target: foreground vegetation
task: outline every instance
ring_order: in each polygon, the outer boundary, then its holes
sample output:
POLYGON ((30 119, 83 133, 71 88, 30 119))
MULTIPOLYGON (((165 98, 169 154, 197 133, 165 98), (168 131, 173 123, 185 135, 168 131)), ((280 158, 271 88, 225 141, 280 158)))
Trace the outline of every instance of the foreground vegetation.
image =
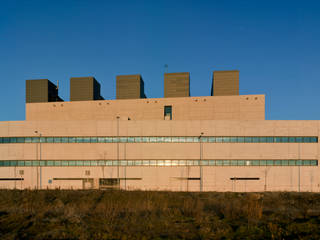
POLYGON ((320 239, 320 194, 308 193, 195 193, 124 191, 62 191, 58 190, 38 191, 0 190, 0 239, 320 239))

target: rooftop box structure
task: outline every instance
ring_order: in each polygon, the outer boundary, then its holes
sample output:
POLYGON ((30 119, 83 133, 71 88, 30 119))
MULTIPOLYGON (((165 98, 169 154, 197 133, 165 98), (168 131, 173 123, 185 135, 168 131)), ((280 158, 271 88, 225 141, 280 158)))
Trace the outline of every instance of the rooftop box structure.
POLYGON ((237 70, 231 70, 229 71, 214 71, 213 74, 213 78, 211 94, 213 96, 220 96, 235 95, 239 95, 239 71, 237 70))
POLYGON ((165 73, 164 76, 164 96, 165 98, 176 97, 189 97, 190 95, 190 74, 187 72, 184 72, 180 73, 165 73))
POLYGON ((99 100, 103 100, 103 98, 100 94, 100 85, 98 81, 93 77, 73 77, 75 78, 70 78, 70 101, 82 101, 99 100))
POLYGON ((26 80, 26 103, 31 103, 50 102, 63 101, 58 95, 58 90, 57 86, 47 79, 37 79, 33 80, 26 80))
POLYGON ((142 78, 141 75, 137 74, 135 75, 118 75, 116 78, 116 98, 119 99, 133 99, 146 98, 146 96, 144 92, 144 83, 142 78))

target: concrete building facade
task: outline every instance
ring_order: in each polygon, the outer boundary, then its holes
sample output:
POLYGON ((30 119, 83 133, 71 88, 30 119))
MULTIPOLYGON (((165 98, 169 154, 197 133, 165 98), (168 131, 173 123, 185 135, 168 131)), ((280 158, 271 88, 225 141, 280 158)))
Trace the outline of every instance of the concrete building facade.
POLYGON ((192 97, 86 101, 26 103, 26 121, 16 121, 0 122, 0 188, 77 189, 104 189, 117 188, 129 190, 216 191, 303 191, 320 192, 319 149, 320 121, 295 121, 265 120, 265 95, 235 95, 225 96, 192 97))

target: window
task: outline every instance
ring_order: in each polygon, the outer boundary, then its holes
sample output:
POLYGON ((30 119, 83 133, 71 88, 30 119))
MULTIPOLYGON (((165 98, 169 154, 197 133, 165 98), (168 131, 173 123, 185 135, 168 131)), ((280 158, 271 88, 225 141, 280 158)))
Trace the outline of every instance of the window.
POLYGON ((166 120, 170 120, 168 119, 172 120, 172 106, 165 106, 164 109, 164 119, 166 120))
POLYGON ((31 142, 34 143, 38 143, 40 138, 38 137, 33 137, 32 139, 31 137, 31 142))

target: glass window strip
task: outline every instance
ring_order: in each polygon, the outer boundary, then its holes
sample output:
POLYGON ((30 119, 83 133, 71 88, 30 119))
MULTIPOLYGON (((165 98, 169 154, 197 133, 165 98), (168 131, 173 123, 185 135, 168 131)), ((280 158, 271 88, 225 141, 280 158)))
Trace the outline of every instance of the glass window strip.
MULTIPOLYGON (((139 142, 148 143, 168 143, 172 142, 177 143, 198 143, 200 140, 200 136, 175 136, 171 137, 167 136, 157 137, 153 136, 137 137, 82 137, 41 137, 33 136, 35 137, 0 137, 0 144, 17 143, 83 143, 141 143, 139 142)), ((201 138, 201 142, 207 143, 318 143, 318 137, 314 136, 295 136, 297 137, 289 136, 276 136, 272 137, 268 136, 263 136, 259 137, 255 136, 234 136, 230 137, 226 136, 203 136, 201 138)))
POLYGON ((279 160, 218 160, 210 160, 206 159, 201 161, 197 160, 118 160, 120 161, 114 160, 40 160, 0 160, 0 167, 5 166, 119 166, 184 166, 198 166, 201 164, 204 166, 318 166, 318 160, 290 160, 285 159, 279 160))

